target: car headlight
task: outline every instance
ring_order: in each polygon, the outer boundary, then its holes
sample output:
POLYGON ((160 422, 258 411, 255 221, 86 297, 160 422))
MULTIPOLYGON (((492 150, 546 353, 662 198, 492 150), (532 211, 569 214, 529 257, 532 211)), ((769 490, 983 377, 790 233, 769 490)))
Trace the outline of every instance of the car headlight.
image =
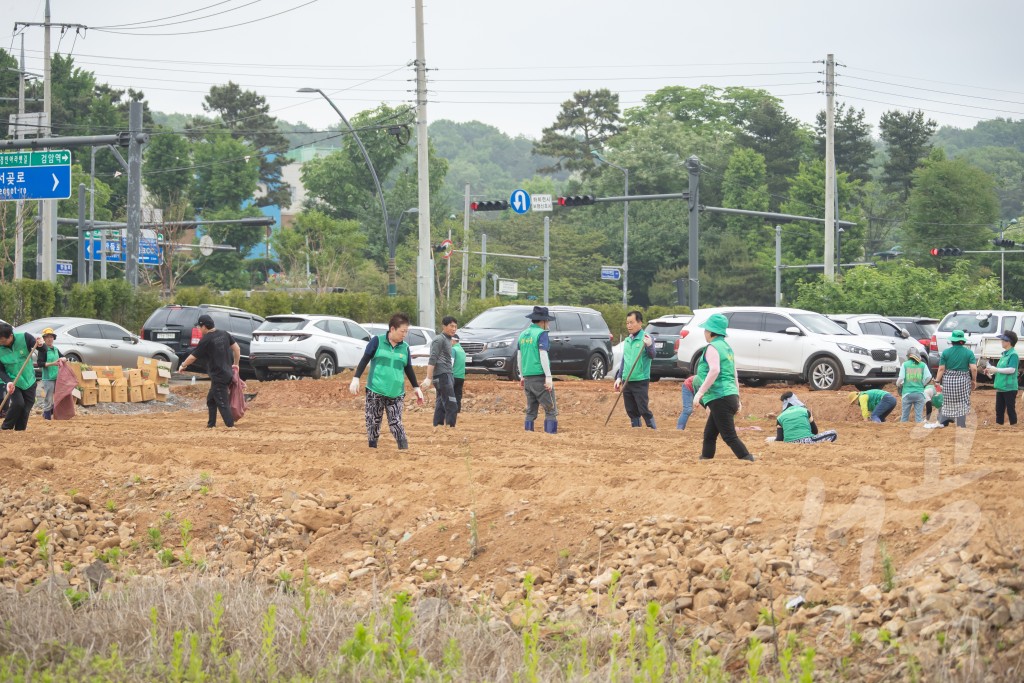
POLYGON ((512 338, 507 338, 486 343, 484 346, 485 349, 495 349, 506 348, 512 345, 515 339, 512 338))
POLYGON ((870 356, 869 351, 861 347, 849 344, 837 343, 838 347, 844 352, 854 354, 862 355, 866 356, 870 356))

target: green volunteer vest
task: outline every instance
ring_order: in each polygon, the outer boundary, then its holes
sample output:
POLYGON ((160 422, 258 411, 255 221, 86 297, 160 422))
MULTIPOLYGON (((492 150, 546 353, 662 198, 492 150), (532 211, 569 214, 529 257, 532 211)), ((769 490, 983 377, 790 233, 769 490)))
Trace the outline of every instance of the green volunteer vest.
POLYGON ((942 352, 941 357, 940 364, 945 366, 946 370, 957 370, 968 371, 971 364, 976 364, 976 358, 973 352, 964 345, 954 344, 942 352))
MULTIPOLYGON (((735 364, 733 351, 723 337, 715 336, 708 346, 714 346, 720 356, 720 373, 712 386, 704 391, 703 401, 702 405, 706 405, 713 400, 727 396, 740 394, 735 379, 735 364)), ((707 376, 709 371, 709 366, 705 358, 707 347, 698 364, 697 378, 701 381, 699 386, 703 386, 704 380, 707 376)), ((694 387, 698 386, 695 378, 694 387)))
POLYGON ((453 371, 453 377, 456 378, 464 379, 466 375, 466 353, 459 342, 452 345, 453 371))
POLYGON ((876 389, 872 389, 864 392, 860 392, 860 396, 866 395, 868 398, 868 410, 872 412, 882 398, 888 395, 887 391, 876 389))
MULTIPOLYGON (((21 368, 26 358, 32 352, 27 347, 24 333, 16 333, 12 336, 14 340, 11 347, 0 346, 0 363, 4 366, 7 373, 13 380, 21 368)), ((25 369, 17 379, 15 386, 21 389, 27 389, 35 384, 35 370, 28 364, 25 369)))
POLYGON ((913 393, 920 393, 924 391, 924 373, 926 366, 924 363, 909 360, 904 363, 904 381, 902 388, 901 395, 905 395, 913 393))
POLYGON ((522 377, 544 375, 544 370, 540 361, 539 336, 547 331, 534 323, 521 333, 518 342, 518 348, 521 353, 522 366, 520 370, 522 377))
POLYGON ((996 374, 993 381, 995 390, 1000 391, 1017 391, 1019 387, 1018 384, 1018 374, 1019 358, 1015 348, 1011 348, 1004 350, 997 364, 997 368, 1003 368, 1012 367, 1015 371, 1011 374, 996 374))
POLYGON ((410 351, 407 343, 403 341, 393 347, 385 334, 379 336, 377 350, 371 361, 369 378, 367 386, 374 393, 391 398, 396 398, 404 394, 404 370, 409 358, 410 351))
POLYGON ((627 373, 630 381, 641 381, 650 379, 651 359, 646 352, 646 348, 644 344, 644 333, 641 331, 636 338, 626 337, 623 343, 623 355, 624 363, 622 373, 622 380, 626 381, 627 373), (634 369, 630 375, 630 368, 634 369), (637 362, 634 368, 633 362, 637 362))
POLYGON ((777 420, 782 427, 785 442, 792 442, 812 436, 809 416, 809 412, 805 407, 795 406, 790 406, 780 414, 777 420))
MULTIPOLYGON (((45 367, 42 372, 42 376, 44 380, 51 381, 56 380, 59 370, 59 366, 55 365, 53 366, 45 367)), ((54 363, 59 359, 60 355, 59 350, 55 347, 44 347, 46 354, 46 363, 54 363)))

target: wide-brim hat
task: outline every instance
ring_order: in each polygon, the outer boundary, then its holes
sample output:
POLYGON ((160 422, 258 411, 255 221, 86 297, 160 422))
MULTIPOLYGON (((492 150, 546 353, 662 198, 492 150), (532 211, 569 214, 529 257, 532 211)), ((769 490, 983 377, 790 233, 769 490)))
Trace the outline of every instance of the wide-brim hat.
POLYGON ((56 340, 57 335, 56 335, 54 330, 53 329, 48 327, 43 330, 41 334, 42 337, 51 336, 55 338, 56 340))
POLYGON ((543 321, 551 321, 556 320, 554 316, 550 315, 548 308, 543 306, 534 306, 532 312, 524 316, 534 322, 543 321))
POLYGON ((859 392, 851 392, 848 394, 849 402, 852 404, 856 403, 859 397, 859 392))
POLYGON ((963 343, 966 341, 965 336, 963 330, 954 330, 951 335, 951 343, 963 343))
POLYGON ((921 360, 921 355, 920 351, 916 348, 911 348, 906 353, 907 357, 919 361, 921 360))
POLYGON ((722 336, 727 336, 728 320, 723 314, 713 314, 703 323, 698 326, 714 334, 722 336))

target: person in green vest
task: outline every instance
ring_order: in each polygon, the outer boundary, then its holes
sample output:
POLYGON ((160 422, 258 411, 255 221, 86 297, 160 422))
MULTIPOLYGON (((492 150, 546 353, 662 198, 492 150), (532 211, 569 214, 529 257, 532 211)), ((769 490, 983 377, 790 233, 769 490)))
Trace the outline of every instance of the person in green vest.
POLYGON ((869 389, 871 390, 849 393, 850 404, 859 404, 862 416, 864 420, 878 423, 882 423, 894 409, 897 403, 896 398, 888 392, 878 389, 869 389))
POLYGON ((700 327, 704 329, 705 339, 708 343, 699 360, 693 385, 697 390, 694 396, 695 403, 704 407, 708 414, 703 437, 701 460, 714 459, 719 434, 739 460, 750 461, 755 460, 736 433, 734 420, 742 405, 739 399, 738 379, 733 351, 726 341, 728 320, 723 314, 713 314, 700 327))
POLYGON ((458 334, 452 337, 452 347, 454 390, 457 403, 457 413, 461 413, 463 390, 466 374, 466 352, 461 346, 458 334))
POLYGON ((557 433, 557 409, 551 372, 549 354, 550 344, 548 332, 549 323, 555 319, 544 306, 534 306, 532 312, 526 316, 532 323, 520 335, 518 341, 517 361, 520 378, 520 385, 524 390, 526 398, 526 405, 524 427, 525 431, 534 431, 534 423, 538 415, 540 405, 545 409, 544 432, 552 434, 557 433))
POLYGON ((908 422, 911 409, 914 408, 914 422, 922 422, 924 418, 924 406, 926 402, 924 391, 925 387, 932 381, 931 373, 926 364, 922 362, 920 351, 916 348, 912 348, 907 351, 907 359, 900 369, 896 384, 901 393, 902 407, 901 422, 908 422))
POLYGON ((977 359, 972 350, 966 347, 966 339, 963 330, 957 329, 952 332, 950 340, 951 344, 941 353, 940 362, 935 381, 943 386, 944 402, 942 410, 942 421, 946 423, 955 420, 957 427, 966 428, 966 417, 970 410, 971 394, 977 387, 977 359))
POLYGON ((63 355, 54 345, 56 334, 52 328, 45 328, 42 333, 44 345, 38 348, 37 365, 40 371, 43 386, 44 394, 42 407, 43 411, 42 415, 45 420, 50 420, 52 416, 54 403, 54 394, 56 387, 56 381, 60 365, 64 362, 63 355))
POLYGON ((34 369, 29 361, 32 351, 43 344, 43 340, 28 333, 15 333, 9 323, 0 323, 0 378, 6 386, 7 398, 7 412, 0 429, 22 431, 26 429, 29 417, 35 402, 37 384, 34 369))
POLYGON ((654 417, 649 407, 649 389, 651 361, 655 354, 652 336, 643 333, 643 313, 637 309, 626 314, 626 326, 628 335, 623 342, 623 351, 622 360, 615 374, 614 387, 615 392, 622 391, 623 403, 632 427, 641 427, 641 417, 647 426, 652 429, 656 428, 654 417))
POLYGON ((369 363, 370 369, 365 391, 365 417, 368 446, 376 449, 383 417, 386 413, 389 429, 400 450, 409 449, 408 439, 403 425, 404 395, 404 383, 407 378, 413 387, 418 405, 424 404, 424 397, 416 378, 412 363, 411 351, 405 340, 410 324, 408 316, 402 313, 396 313, 390 318, 388 333, 371 338, 356 368, 349 386, 350 393, 354 395, 358 393, 360 377, 369 363))
POLYGON ((945 426, 941 422, 941 410, 943 406, 944 399, 941 386, 933 382, 933 383, 925 387, 924 394, 926 400, 925 409, 925 428, 933 428, 945 426), (933 410, 936 412, 936 421, 932 423, 931 419, 933 410))
POLYGON ((835 430, 829 430, 820 432, 812 414, 802 401, 791 391, 786 391, 781 395, 782 409, 777 419, 777 428, 775 441, 782 442, 807 444, 835 442, 838 436, 835 430))
POLYGON ((1003 351, 996 366, 989 365, 985 371, 986 375, 994 378, 993 382, 996 393, 996 424, 1004 425, 1004 418, 1008 416, 1010 425, 1015 425, 1017 421, 1016 409, 1015 404, 1019 387, 1018 384, 1019 358, 1015 347, 1018 340, 1017 334, 1011 330, 1007 330, 1000 335, 1003 351))

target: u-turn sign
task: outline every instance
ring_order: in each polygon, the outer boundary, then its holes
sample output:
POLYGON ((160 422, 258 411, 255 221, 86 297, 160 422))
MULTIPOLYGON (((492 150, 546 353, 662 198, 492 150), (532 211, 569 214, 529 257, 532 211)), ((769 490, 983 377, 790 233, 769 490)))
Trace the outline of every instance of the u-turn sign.
POLYGON ((509 199, 511 207, 517 214, 525 214, 530 210, 531 200, 529 193, 521 189, 517 189, 511 193, 510 200, 509 199))

